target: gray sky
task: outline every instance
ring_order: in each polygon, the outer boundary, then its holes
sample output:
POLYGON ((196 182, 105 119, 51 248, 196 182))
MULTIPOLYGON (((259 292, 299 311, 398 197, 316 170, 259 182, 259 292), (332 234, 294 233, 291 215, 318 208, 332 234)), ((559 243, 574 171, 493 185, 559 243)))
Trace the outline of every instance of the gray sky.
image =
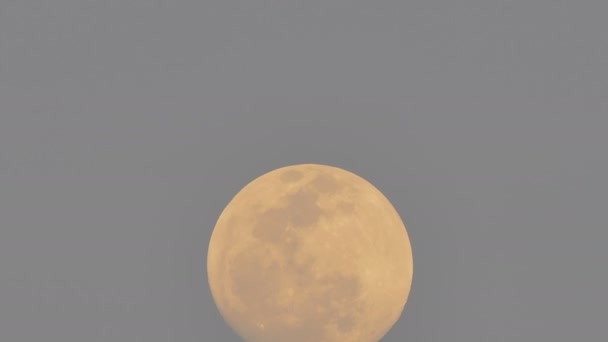
POLYGON ((0 2, 0 340, 13 342, 234 341, 236 336, 224 325, 211 299, 206 278, 206 248, 215 220, 232 196, 250 180, 276 167, 303 162, 326 163, 355 172, 373 183, 392 201, 407 225, 414 251, 415 275, 410 299, 400 321, 383 341, 448 342, 604 341, 608 331, 607 267, 608 153, 608 1, 417 0, 413 1, 139 0, 4 0, 0 2))

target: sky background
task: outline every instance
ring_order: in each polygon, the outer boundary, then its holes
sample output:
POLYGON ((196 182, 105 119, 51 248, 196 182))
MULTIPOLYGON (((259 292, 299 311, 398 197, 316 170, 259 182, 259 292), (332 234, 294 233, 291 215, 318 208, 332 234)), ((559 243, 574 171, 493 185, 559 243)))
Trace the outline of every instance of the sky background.
POLYGON ((410 299, 400 320, 383 341, 401 342, 604 341, 608 333, 608 247, 608 37, 608 1, 498 0, 416 0, 412 1, 280 0, 1 0, 0 5, 0 340, 14 342, 237 341, 217 312, 206 281, 207 243, 218 215, 234 194, 255 177, 283 165, 310 162, 334 165, 356 173, 373 183, 390 199, 406 223, 413 247, 415 272, 410 299))

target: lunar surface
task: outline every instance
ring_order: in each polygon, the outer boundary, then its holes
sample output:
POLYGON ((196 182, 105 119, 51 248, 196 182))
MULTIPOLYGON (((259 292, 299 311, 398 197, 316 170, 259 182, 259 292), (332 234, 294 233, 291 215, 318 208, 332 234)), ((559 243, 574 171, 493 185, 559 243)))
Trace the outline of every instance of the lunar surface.
POLYGON ((207 267, 209 284, 214 301, 227 324, 247 342, 377 342, 390 330, 402 313, 410 291, 413 273, 412 251, 406 228, 397 212, 385 196, 369 182, 352 173, 336 167, 313 164, 300 164, 277 169, 259 177, 248 184, 233 198, 220 215, 211 237, 208 252, 207 267))

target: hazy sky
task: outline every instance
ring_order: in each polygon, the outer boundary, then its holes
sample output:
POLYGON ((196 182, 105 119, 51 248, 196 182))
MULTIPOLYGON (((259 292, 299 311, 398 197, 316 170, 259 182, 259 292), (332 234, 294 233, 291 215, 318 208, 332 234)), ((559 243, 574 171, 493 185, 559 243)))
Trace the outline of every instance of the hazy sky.
POLYGON ((206 278, 207 243, 216 219, 231 197, 250 180, 272 169, 289 164, 311 162, 334 165, 356 173, 373 183, 392 201, 406 223, 414 250, 415 274, 410 300, 400 321, 383 341, 450 342, 604 341, 608 333, 607 260, 608 223, 608 1, 468 0, 364 1, 356 0, 204 0, 1 0, 0 5, 0 340, 14 342, 235 341, 236 336, 224 325, 212 301, 206 278))

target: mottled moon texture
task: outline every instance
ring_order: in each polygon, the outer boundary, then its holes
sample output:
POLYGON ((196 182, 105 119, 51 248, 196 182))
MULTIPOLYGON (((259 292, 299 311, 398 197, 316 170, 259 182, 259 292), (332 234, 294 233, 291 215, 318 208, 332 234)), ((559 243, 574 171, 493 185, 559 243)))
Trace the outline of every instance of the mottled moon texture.
POLYGON ((380 340, 396 322, 403 310, 410 291, 413 273, 413 260, 410 242, 405 226, 397 212, 386 197, 370 183, 355 174, 336 167, 314 164, 300 164, 277 169, 259 177, 248 184, 233 198, 220 215, 211 237, 208 251, 207 270, 211 293, 223 318, 246 342, 375 342, 380 340))

